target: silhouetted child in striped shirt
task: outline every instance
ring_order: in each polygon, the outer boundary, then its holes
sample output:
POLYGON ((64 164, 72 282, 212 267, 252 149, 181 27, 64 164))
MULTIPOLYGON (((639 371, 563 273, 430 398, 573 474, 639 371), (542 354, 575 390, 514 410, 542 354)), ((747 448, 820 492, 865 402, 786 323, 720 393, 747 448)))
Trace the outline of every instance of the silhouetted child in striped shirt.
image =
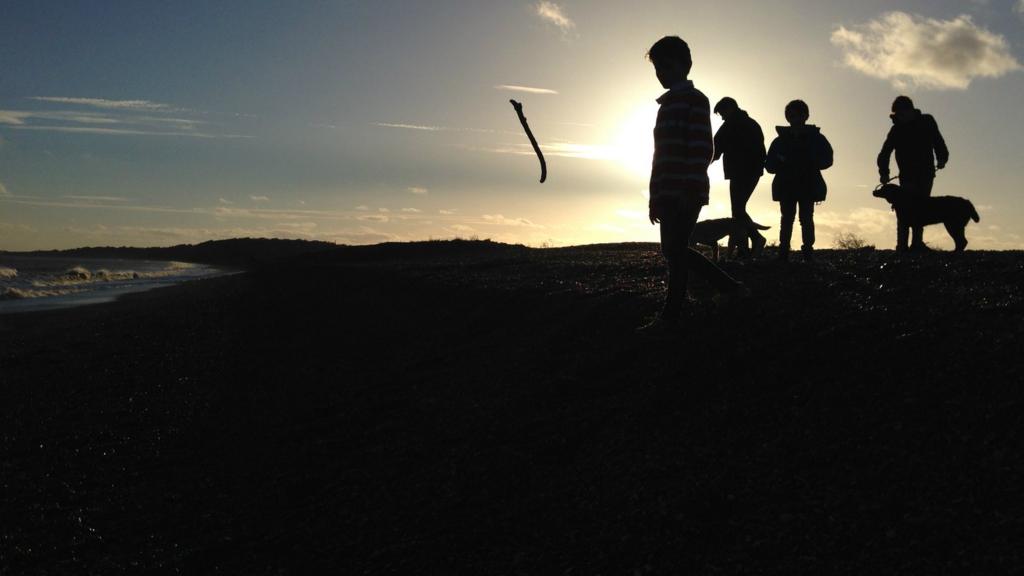
POLYGON ((647 55, 654 66, 659 81, 668 91, 657 100, 660 105, 654 130, 655 148, 650 183, 649 217, 652 224, 660 223, 661 246, 668 265, 668 288, 664 306, 658 318, 640 329, 646 331, 673 328, 677 325, 682 308, 687 299, 688 271, 694 270, 706 277, 717 290, 726 295, 746 294, 746 288, 688 245, 688 241, 703 206, 708 205, 710 184, 707 171, 714 155, 709 100, 688 78, 692 63, 689 46, 680 37, 669 36, 661 39, 652 46, 647 55))

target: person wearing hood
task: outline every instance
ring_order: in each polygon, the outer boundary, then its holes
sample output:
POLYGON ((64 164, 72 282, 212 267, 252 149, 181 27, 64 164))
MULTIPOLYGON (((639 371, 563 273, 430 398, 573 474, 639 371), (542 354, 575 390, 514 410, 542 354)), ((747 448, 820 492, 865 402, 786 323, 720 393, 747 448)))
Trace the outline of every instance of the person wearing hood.
MULTIPOLYGON (((890 157, 894 151, 899 172, 900 187, 913 198, 921 200, 931 196, 936 170, 944 168, 949 158, 949 151, 933 116, 920 112, 909 97, 900 95, 893 101, 890 115, 893 125, 887 135, 877 159, 881 184, 890 183, 889 170, 890 157)), ((923 227, 913 227, 910 250, 928 250, 923 241, 923 227)), ((906 250, 908 227, 897 226, 897 250, 906 250)))
MULTIPOLYGON (((766 155, 763 132, 759 124, 737 105, 736 100, 730 97, 724 97, 714 106, 714 112, 720 115, 724 122, 714 136, 714 153, 713 162, 723 158, 723 170, 725 179, 729 180, 732 218, 749 224, 753 222, 746 210, 746 205, 763 173, 763 167, 766 155)), ((766 242, 763 236, 754 228, 750 228, 750 239, 755 254, 759 253, 766 242)), ((748 242, 744 241, 742 247, 745 251, 748 242)))
POLYGON ((800 100, 793 100, 785 108, 785 116, 790 125, 776 127, 778 135, 771 144, 766 156, 765 169, 775 175, 772 187, 772 198, 780 203, 781 213, 779 260, 788 260, 794 221, 798 208, 803 242, 802 249, 805 260, 813 260, 813 247, 815 240, 813 216, 814 204, 825 200, 827 187, 821 171, 833 165, 833 149, 818 127, 806 124, 809 117, 809 109, 806 103, 800 100))

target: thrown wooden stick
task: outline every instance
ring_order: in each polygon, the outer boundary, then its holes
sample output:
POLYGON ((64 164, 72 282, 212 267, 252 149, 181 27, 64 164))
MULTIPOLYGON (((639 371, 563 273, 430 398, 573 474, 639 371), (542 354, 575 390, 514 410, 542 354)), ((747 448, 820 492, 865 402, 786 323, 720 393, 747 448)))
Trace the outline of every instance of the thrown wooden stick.
POLYGON ((545 183, 547 171, 546 162, 537 141, 532 132, 523 113, 523 109, 521 103, 511 99, 510 101, 513 106, 526 133, 540 162, 541 168, 541 172, 540 183, 545 183))

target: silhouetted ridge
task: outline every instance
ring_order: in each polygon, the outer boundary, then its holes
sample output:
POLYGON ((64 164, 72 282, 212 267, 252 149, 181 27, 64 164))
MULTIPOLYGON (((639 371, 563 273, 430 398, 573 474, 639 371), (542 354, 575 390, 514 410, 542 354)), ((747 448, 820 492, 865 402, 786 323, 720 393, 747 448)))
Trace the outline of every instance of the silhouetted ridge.
POLYGON ((90 247, 65 250, 38 251, 27 253, 36 256, 50 256, 96 258, 111 258, 179 261, 230 266, 247 267, 287 261, 299 256, 331 249, 338 245, 329 242, 298 240, 255 238, 239 238, 235 239, 208 241, 193 245, 188 244, 165 247, 138 248, 134 247, 90 247))
POLYGON ((436 240, 413 242, 392 242, 361 246, 339 246, 325 252, 306 255, 302 260, 311 263, 328 263, 436 259, 501 256, 526 252, 530 249, 522 245, 505 244, 488 240, 455 240, 436 240))

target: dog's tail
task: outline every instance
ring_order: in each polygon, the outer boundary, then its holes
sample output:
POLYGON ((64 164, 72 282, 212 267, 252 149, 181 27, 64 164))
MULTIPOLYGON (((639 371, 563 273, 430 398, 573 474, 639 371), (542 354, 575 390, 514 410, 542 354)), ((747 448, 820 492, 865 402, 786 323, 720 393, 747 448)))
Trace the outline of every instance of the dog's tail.
POLYGON ((750 220, 751 227, 760 230, 767 230, 771 228, 770 226, 766 226, 755 222, 752 220, 750 220))
POLYGON ((980 217, 978 213, 973 204, 968 199, 967 202, 970 209, 970 216, 972 220, 976 223, 980 221, 980 217))

